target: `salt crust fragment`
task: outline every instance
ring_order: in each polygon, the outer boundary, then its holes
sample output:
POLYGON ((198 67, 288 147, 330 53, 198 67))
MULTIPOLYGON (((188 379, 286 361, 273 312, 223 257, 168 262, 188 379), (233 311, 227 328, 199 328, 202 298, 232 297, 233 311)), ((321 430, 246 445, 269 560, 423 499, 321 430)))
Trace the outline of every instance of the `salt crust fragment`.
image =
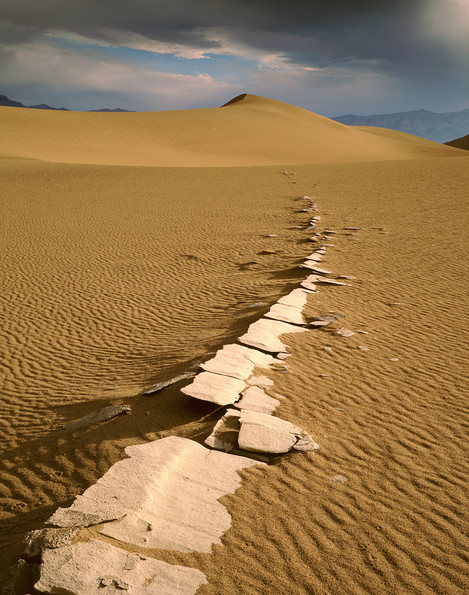
POLYGON ((173 565, 137 554, 128 552, 101 541, 93 539, 92 540, 62 547, 58 549, 46 549, 43 553, 39 579, 34 588, 43 593, 66 593, 70 595, 96 595, 104 593, 125 593, 129 595, 193 595, 201 585, 207 583, 205 574, 196 569, 173 565))
POLYGON ((94 524, 115 519, 99 528, 99 533, 112 537, 125 543, 152 548, 210 553, 212 544, 221 544, 220 536, 231 526, 231 517, 219 500, 223 495, 234 492, 240 485, 241 479, 237 471, 258 463, 250 459, 209 450, 193 440, 172 436, 145 444, 126 447, 125 452, 130 458, 115 463, 106 474, 74 501, 69 508, 59 508, 48 521, 49 525, 64 527, 77 525, 77 513, 83 519, 92 518, 94 524))

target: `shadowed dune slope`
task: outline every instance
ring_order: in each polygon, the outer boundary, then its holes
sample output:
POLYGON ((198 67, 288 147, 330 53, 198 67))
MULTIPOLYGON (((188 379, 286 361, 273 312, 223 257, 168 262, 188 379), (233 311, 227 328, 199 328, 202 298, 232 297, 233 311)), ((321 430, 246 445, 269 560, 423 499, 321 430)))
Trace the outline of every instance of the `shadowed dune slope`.
POLYGON ((452 141, 445 143, 445 145, 456 148, 465 150, 469 150, 469 134, 462 137, 456 139, 452 141))
POLYGON ((62 112, 4 107, 0 109, 0 134, 3 139, 1 157, 17 157, 57 162, 114 165, 164 166, 230 166, 292 164, 303 164, 315 162, 351 162, 367 160, 407 159, 428 155, 437 156, 459 154, 454 149, 402 133, 378 134, 373 130, 348 127, 303 109, 273 100, 251 95, 242 95, 220 108, 144 113, 100 113, 62 112))

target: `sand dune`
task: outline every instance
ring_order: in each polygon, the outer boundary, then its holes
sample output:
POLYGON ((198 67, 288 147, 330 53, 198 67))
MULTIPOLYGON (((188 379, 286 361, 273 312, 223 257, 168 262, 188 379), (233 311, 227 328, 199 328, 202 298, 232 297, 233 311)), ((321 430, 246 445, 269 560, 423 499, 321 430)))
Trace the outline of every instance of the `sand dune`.
POLYGON ((469 150, 469 134, 449 142, 445 143, 448 147, 449 146, 456 148, 465 150, 469 150))
POLYGON ((298 266, 312 250, 305 229, 310 218, 295 199, 307 193, 320 205, 318 230, 333 229, 324 266, 339 274, 356 276, 349 287, 325 287, 308 297, 307 316, 342 313, 341 323, 356 334, 342 339, 327 328, 289 337, 291 374, 268 372, 283 399, 277 415, 311 433, 322 446, 320 453, 290 455, 268 468, 243 471, 243 486, 232 496, 223 498, 234 523, 212 554, 191 554, 154 550, 152 557, 202 570, 209 580, 199 594, 270 593, 467 593, 467 461, 464 363, 467 317, 467 284, 464 267, 469 254, 464 218, 469 184, 468 153, 393 131, 348 128, 295 107, 250 95, 221 108, 149 114, 87 114, 0 108, 2 203, 0 258, 1 268, 0 524, 0 584, 21 550, 21 538, 97 480, 115 462, 123 458, 126 446, 177 434, 203 442, 216 421, 212 405, 195 401, 173 386, 152 397, 141 395, 148 386, 175 375, 242 335, 279 297, 296 288, 309 272, 298 266), (110 404, 129 403, 132 413, 83 430, 63 430, 63 424, 110 404))
POLYGON ((288 104, 256 96, 247 95, 220 108, 148 113, 106 113, 56 112, 3 107, 0 111, 0 130, 3 140, 2 156, 27 158, 66 163, 174 167, 242 166, 393 159, 406 159, 428 154, 451 155, 452 149, 402 133, 381 134, 379 129, 352 128, 288 104))

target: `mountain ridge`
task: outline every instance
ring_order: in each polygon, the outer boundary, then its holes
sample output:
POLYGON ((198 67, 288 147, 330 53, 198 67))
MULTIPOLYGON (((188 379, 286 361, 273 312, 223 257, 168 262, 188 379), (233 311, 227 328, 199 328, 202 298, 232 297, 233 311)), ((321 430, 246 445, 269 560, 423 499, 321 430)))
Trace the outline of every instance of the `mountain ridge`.
POLYGON ((444 143, 461 136, 461 132, 469 129, 469 108, 458 111, 440 113, 422 109, 403 112, 363 116, 348 114, 341 116, 331 117, 332 120, 351 126, 371 126, 390 129, 415 135, 437 142, 444 143))
MULTIPOLYGON (((13 100, 3 94, 0 94, 0 107, 19 107, 29 109, 37 109, 59 111, 72 111, 67 108, 63 107, 59 108, 53 107, 47 104, 43 103, 35 105, 26 105, 21 102, 13 100)), ((86 110, 89 112, 130 112, 134 110, 128 110, 121 108, 102 108, 100 109, 96 109, 86 110)))

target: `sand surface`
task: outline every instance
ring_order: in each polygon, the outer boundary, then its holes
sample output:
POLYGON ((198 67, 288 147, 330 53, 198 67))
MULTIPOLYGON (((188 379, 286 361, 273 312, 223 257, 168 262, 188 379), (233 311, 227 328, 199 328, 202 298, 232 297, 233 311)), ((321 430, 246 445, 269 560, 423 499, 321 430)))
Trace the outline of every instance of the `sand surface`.
POLYGON ((122 455, 125 446, 173 434, 204 440, 214 423, 213 408, 183 395, 176 386, 154 397, 140 396, 147 386, 177 374, 237 336, 306 275, 297 266, 311 250, 305 231, 294 227, 309 220, 293 199, 308 193, 318 202, 321 226, 336 229, 324 265, 340 274, 357 276, 350 287, 326 287, 308 298, 308 315, 342 312, 341 324, 356 334, 343 339, 327 328, 290 337, 292 374, 269 373, 279 393, 287 397, 276 414, 310 432, 322 448, 317 454, 298 453, 243 473, 243 487, 223 500, 233 517, 233 526, 210 555, 158 552, 158 558, 200 568, 210 581, 199 593, 467 593, 467 389, 463 365, 467 347, 467 202, 469 176, 466 153, 391 131, 351 129, 278 102, 249 97, 222 108, 158 114, 81 114, 0 108, 2 198, 1 277, 2 334, 0 418, 0 568, 4 569, 19 556, 22 536, 98 479, 122 455), (133 413, 84 430, 64 431, 62 424, 109 404, 130 403, 133 413))

